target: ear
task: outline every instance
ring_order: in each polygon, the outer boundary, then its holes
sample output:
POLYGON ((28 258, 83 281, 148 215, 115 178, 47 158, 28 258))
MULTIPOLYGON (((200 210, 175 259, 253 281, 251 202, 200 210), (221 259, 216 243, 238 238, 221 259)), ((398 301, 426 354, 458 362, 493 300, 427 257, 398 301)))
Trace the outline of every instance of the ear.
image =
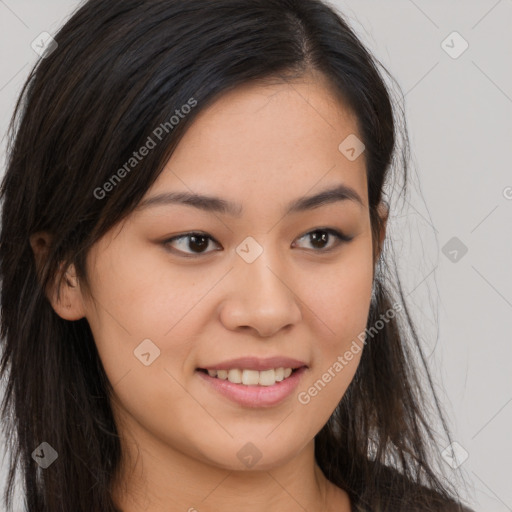
POLYGON ((381 201, 378 206, 377 209, 379 216, 381 219, 381 226, 380 230, 378 234, 378 244, 374 252, 374 265, 376 264, 381 254, 383 248, 384 242, 386 235, 387 222, 389 215, 389 205, 385 201, 381 201))
MULTIPOLYGON (((66 269, 63 276, 63 264, 61 264, 51 286, 45 292, 47 297, 56 313, 62 318, 70 321, 79 320, 85 316, 85 309, 79 284, 74 265, 72 264, 66 269)), ((46 260, 53 238, 48 232, 38 232, 31 235, 29 239, 35 258, 36 266, 39 276, 46 260)))

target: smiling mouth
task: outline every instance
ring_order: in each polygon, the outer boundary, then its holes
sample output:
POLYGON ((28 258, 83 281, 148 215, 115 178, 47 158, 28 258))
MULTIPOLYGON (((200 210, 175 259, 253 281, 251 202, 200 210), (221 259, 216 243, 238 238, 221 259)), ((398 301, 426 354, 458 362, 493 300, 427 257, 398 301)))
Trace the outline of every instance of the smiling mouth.
POLYGON ((197 370, 219 380, 225 380, 235 384, 239 384, 249 386, 272 386, 278 383, 286 380, 294 373, 301 368, 287 368, 281 367, 262 371, 235 368, 227 370, 210 370, 199 368, 197 370))

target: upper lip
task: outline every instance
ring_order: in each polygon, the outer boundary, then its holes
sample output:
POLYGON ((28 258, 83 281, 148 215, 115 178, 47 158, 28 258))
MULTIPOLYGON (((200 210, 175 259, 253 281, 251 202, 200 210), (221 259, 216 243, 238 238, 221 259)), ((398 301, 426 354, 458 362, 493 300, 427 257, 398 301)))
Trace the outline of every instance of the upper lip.
POLYGON ((206 366, 201 368, 207 370, 215 370, 244 369, 261 371, 273 369, 282 367, 296 369, 301 367, 308 366, 302 361, 282 356, 276 356, 268 358, 248 357, 243 357, 222 362, 206 366))

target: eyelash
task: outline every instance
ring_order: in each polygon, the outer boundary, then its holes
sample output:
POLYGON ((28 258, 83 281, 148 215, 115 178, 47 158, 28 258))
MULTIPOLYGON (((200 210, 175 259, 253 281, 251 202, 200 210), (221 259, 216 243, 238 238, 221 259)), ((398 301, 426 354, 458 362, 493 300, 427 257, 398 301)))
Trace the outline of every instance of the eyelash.
MULTIPOLYGON (((298 238, 298 240, 305 238, 313 233, 327 233, 335 237, 338 242, 335 246, 327 249, 312 249, 313 252, 322 253, 326 253, 330 252, 344 243, 349 242, 354 238, 346 235, 340 231, 332 228, 316 228, 308 232, 298 238)), ((166 249, 173 241, 189 238, 195 236, 203 237, 210 240, 219 245, 220 245, 214 238, 204 233, 196 232, 191 232, 173 237, 162 242, 162 244, 166 249)), ((211 251, 200 253, 189 253, 179 250, 172 250, 171 250, 186 258, 196 258, 216 251, 211 251)))

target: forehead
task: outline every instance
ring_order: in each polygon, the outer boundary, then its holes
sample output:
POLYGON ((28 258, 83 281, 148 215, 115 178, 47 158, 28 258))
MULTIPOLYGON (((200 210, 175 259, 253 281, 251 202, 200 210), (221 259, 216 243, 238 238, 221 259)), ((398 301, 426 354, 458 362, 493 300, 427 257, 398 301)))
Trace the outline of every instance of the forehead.
POLYGON ((349 160, 338 148, 349 135, 361 139, 355 116, 324 80, 316 76, 290 82, 269 84, 257 83, 245 84, 224 94, 212 104, 200 112, 183 137, 160 176, 151 189, 151 193, 173 190, 214 194, 240 203, 247 192, 263 201, 285 195, 292 197, 325 188, 329 185, 341 183, 356 189, 367 205, 366 176, 364 153, 354 160, 349 160))

